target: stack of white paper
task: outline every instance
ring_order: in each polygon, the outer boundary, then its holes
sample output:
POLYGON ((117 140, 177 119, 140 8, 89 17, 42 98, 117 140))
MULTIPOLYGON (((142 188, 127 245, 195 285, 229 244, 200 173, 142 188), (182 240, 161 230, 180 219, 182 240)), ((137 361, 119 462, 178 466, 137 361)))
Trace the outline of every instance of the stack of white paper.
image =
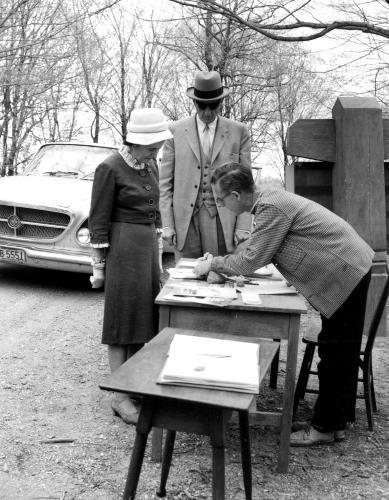
POLYGON ((215 285, 208 285, 202 286, 194 283, 192 284, 166 285, 166 290, 171 291, 172 295, 175 296, 196 297, 199 298, 217 298, 229 300, 237 299, 237 293, 235 288, 230 287, 226 287, 215 285))
POLYGON ((157 383, 166 384, 202 387, 249 393, 259 393, 259 345, 254 343, 181 335, 175 335, 171 343, 168 356, 157 383))

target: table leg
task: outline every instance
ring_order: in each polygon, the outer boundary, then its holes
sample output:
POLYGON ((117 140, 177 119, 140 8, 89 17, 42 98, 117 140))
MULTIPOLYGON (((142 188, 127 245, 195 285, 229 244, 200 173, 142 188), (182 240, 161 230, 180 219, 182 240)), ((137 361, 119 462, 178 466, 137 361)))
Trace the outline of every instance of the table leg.
POLYGON ((152 405, 145 401, 144 401, 142 405, 136 429, 136 436, 129 467, 125 488, 123 495, 123 500, 131 500, 135 499, 135 496, 140 474, 145 452, 148 437, 151 427, 152 414, 153 412, 152 405))
POLYGON ((287 351, 286 368, 284 394, 283 401, 283 408, 281 420, 280 446, 279 451, 279 455, 277 471, 280 472, 287 472, 289 460, 289 449, 293 410, 295 380, 297 357, 299 334, 300 316, 291 316, 290 321, 287 351))
POLYGON ((240 411, 239 414, 240 436, 241 448, 241 455, 243 475, 244 486, 245 490, 245 494, 246 500, 252 500, 252 480, 251 457, 250 435, 249 432, 249 417, 248 412, 244 411, 240 411))
MULTIPOLYGON (((151 460, 155 462, 161 462, 162 458, 162 450, 163 430, 159 428, 154 428, 152 432, 152 441, 151 456, 151 460)), ((159 329, 160 333, 165 327, 170 327, 170 319, 171 309, 169 306, 165 306, 159 305, 159 329)))
MULTIPOLYGON (((279 348, 276 354, 273 359, 273 360, 271 364, 270 377, 270 381, 269 385, 271 389, 277 389, 277 382, 279 366, 279 362, 280 348, 279 348)), ((274 342, 278 342, 280 345, 280 339, 273 339, 274 342)))
POLYGON ((215 410, 211 425, 211 434, 210 434, 212 449, 213 475, 213 500, 225 500, 225 459, 224 455, 225 451, 225 441, 224 432, 225 428, 224 415, 224 410, 215 410))
POLYGON ((152 461, 159 462, 161 462, 162 458, 162 447, 163 433, 163 429, 159 428, 153 428, 152 433, 152 444, 151 457, 152 461))
POLYGON ((161 475, 160 488, 156 495, 159 497, 166 497, 166 485, 169 473, 172 457, 174 446, 175 441, 176 431, 171 430, 167 430, 164 449, 163 451, 163 455, 161 471, 161 475))

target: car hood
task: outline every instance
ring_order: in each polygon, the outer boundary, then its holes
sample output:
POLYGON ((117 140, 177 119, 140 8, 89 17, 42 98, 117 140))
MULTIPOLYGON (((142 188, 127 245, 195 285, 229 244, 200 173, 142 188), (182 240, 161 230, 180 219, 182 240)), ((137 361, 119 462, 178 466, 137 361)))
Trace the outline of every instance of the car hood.
POLYGON ((89 211, 92 186, 92 181, 71 179, 58 177, 32 176, 26 176, 20 175, 13 177, 6 177, 0 178, 0 204, 16 205, 41 207, 60 208, 67 210, 77 209, 89 211))

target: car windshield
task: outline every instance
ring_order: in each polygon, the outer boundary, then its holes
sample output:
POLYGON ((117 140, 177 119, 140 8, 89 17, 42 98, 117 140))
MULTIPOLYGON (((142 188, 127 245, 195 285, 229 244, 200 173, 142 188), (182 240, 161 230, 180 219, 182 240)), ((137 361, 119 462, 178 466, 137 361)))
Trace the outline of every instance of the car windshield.
POLYGON ((106 147, 69 144, 51 144, 42 147, 25 170, 23 175, 38 175, 75 178, 89 180, 93 180, 94 173, 96 168, 104 159, 115 151, 115 149, 106 147))

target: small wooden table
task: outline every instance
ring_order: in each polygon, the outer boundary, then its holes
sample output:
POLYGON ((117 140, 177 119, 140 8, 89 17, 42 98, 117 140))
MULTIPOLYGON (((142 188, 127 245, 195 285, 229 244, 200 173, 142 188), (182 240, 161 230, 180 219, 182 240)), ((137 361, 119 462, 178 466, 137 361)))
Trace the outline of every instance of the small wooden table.
MULTIPOLYGON (((249 337, 253 339, 265 338, 275 340, 287 340, 286 370, 282 412, 256 412, 250 415, 250 420, 267 425, 275 425, 280 427, 280 442, 278 464, 278 472, 287 472, 289 459, 289 444, 292 420, 294 391, 299 335, 300 315, 306 313, 307 309, 303 298, 299 295, 261 295, 262 303, 258 305, 245 305, 240 296, 229 305, 225 307, 220 307, 207 304, 189 303, 165 297, 171 293, 171 284, 186 284, 187 280, 179 280, 169 278, 155 300, 159 307, 159 330, 170 327, 213 332, 249 337)), ((153 436, 153 460, 161 460, 161 432, 157 430, 153 436)), ((278 360, 274 360, 272 373, 273 385, 277 375, 278 360)), ((176 267, 185 267, 185 263, 191 259, 182 259, 176 267)))
POLYGON ((270 341, 188 330, 183 329, 166 328, 99 385, 102 389, 142 396, 142 404, 136 431, 135 445, 133 449, 123 499, 134 499, 143 461, 148 435, 152 427, 168 429, 162 464, 160 489, 157 496, 166 496, 166 486, 174 445, 176 431, 200 434, 210 436, 213 453, 213 500, 223 500, 225 495, 224 460, 225 436, 226 425, 232 410, 237 410, 239 414, 241 449, 243 475, 246 498, 252 499, 251 460, 248 415, 249 409, 255 400, 255 395, 229 391, 156 384, 156 381, 164 364, 169 347, 174 334, 183 334, 255 342, 260 345, 259 356, 259 379, 261 383, 277 351, 277 345, 270 341))

